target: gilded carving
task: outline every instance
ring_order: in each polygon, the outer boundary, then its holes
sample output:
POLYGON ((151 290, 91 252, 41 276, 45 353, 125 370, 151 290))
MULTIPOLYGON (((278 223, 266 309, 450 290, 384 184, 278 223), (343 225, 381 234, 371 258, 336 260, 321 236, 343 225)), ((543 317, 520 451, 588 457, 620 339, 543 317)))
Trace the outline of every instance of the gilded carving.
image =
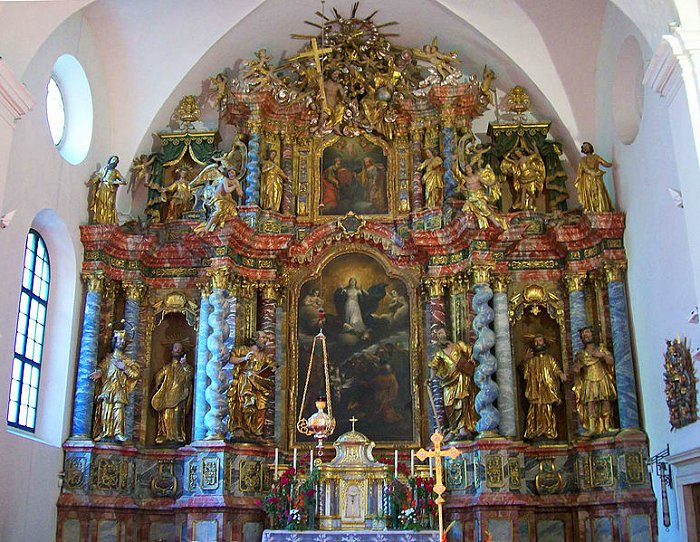
POLYGON ((472 280, 473 284, 490 284, 490 275, 492 271, 493 267, 492 265, 475 265, 471 267, 472 280))
POLYGON ((446 465, 446 486, 448 490, 463 489, 466 487, 466 463, 464 459, 457 459, 453 460, 448 458, 445 459, 446 465))
POLYGON ((625 261, 615 262, 609 261, 604 264, 605 275, 607 282, 619 282, 624 279, 624 275, 627 265, 625 261))
POLYGON ((537 492, 541 495, 548 495, 560 493, 563 487, 563 480, 561 475, 557 469, 553 458, 545 458, 540 460, 539 465, 539 471, 535 478, 535 485, 537 492))
POLYGON ((66 460, 65 475, 65 482, 68 488, 73 489, 83 488, 84 484, 86 462, 85 458, 69 458, 66 460))
POLYGON ((492 488, 499 488, 504 487, 505 483, 503 458, 499 455, 488 455, 484 457, 485 464, 486 486, 492 488))
POLYGON ((586 277, 586 273, 568 273, 564 275, 564 280, 570 293, 583 290, 585 285, 586 277))
POLYGON ((246 460, 242 460, 240 463, 240 469, 239 488, 241 492, 260 492, 263 488, 263 465, 260 461, 246 460))
POLYGON ((155 497, 168 497, 172 498, 176 496, 178 491, 178 481, 174 471, 174 461, 160 461, 158 464, 158 471, 151 479, 150 486, 151 494, 155 497))
POLYGON ((197 483, 198 471, 198 466, 197 461, 193 459, 189 462, 188 466, 188 470, 187 479, 188 489, 190 492, 195 491, 197 483))
POLYGON ((127 298, 131 300, 139 301, 146 290, 146 285, 142 283, 138 282, 130 282, 123 282, 123 288, 127 298))
POLYGON ((625 470, 628 483, 633 484, 643 484, 646 480, 646 472, 644 465, 643 454, 640 452, 628 452, 624 454, 625 470))
POLYGON ((667 349, 664 355, 664 375, 666 400, 669 411, 669 419, 672 429, 678 429, 695 422, 698 418, 697 411, 697 380, 695 373, 694 360, 689 348, 687 337, 682 340, 679 336, 672 341, 666 340, 667 349))
POLYGON ((95 476, 95 488, 99 490, 106 490, 104 491, 115 490, 124 491, 128 488, 129 463, 126 459, 118 458, 98 458, 96 461, 95 476))
POLYGON ((520 461, 518 457, 509 457, 508 460, 509 487, 511 489, 520 489, 522 484, 521 475, 520 461))
POLYGON ((613 468, 613 459, 611 455, 593 455, 591 461, 592 486, 597 487, 601 487, 612 486, 614 483, 613 468))
POLYGON ((200 486, 202 490, 210 490, 217 489, 219 485, 219 466, 220 462, 218 457, 203 457, 201 464, 201 475, 200 486))
POLYGON ((492 284, 491 286, 494 293, 507 293, 508 289, 508 285, 510 281, 510 276, 503 274, 496 274, 491 278, 492 284))
POLYGON ((85 272, 81 275, 87 284, 88 290, 92 292, 99 292, 103 289, 105 276, 103 271, 93 271, 89 272, 85 272))

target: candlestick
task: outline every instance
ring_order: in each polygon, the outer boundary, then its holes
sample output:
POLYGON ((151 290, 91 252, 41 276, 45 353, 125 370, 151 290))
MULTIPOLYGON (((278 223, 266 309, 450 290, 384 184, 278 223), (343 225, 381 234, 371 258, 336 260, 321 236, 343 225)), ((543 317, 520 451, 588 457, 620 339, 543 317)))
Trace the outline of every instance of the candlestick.
POLYGON ((398 476, 398 450, 395 450, 394 457, 394 477, 397 478, 398 476))
POLYGON ((429 457, 429 477, 432 478, 433 476, 433 461, 432 457, 429 457))
POLYGON ((293 468, 296 472, 297 464, 297 448, 294 448, 293 453, 293 468))
POLYGON ((314 464, 314 454, 313 447, 310 451, 310 458, 309 477, 310 477, 313 470, 314 464))
POLYGON ((411 477, 414 477, 415 461, 415 454, 414 450, 411 450, 411 477))
POLYGON ((274 478, 277 479, 278 477, 279 457, 279 449, 275 447, 274 466, 274 478))

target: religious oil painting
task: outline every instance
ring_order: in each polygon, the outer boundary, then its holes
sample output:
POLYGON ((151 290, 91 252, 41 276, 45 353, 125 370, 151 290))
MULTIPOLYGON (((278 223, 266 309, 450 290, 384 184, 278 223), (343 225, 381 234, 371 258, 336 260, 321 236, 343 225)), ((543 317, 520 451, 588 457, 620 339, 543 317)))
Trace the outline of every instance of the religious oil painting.
MULTIPOLYGON (((354 416, 357 420, 356 429, 377 442, 411 441, 413 437, 413 402, 411 368, 409 351, 410 323, 410 306, 406 285, 399 279, 388 276, 383 267, 372 257, 364 254, 353 253, 340 255, 329 262, 318 276, 301 285, 298 308, 298 380, 300 389, 297 398, 297 414, 300 405, 314 338, 319 332, 319 308, 326 312, 323 332, 327 338, 331 393, 333 414, 337 421, 336 436, 351 430, 349 419, 354 416)), ((313 401, 322 391, 324 379, 321 349, 317 343, 304 414, 306 418, 313 412, 313 401)))
POLYGON ((363 215, 388 214, 387 169, 387 159, 382 148, 364 137, 340 137, 331 145, 325 148, 322 157, 322 168, 319 210, 319 215, 344 215, 351 211, 363 215))

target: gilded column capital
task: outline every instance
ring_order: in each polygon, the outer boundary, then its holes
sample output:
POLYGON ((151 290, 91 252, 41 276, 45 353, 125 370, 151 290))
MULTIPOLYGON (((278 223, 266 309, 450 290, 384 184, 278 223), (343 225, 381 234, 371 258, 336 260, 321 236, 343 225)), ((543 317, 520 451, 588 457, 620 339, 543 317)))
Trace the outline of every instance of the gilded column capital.
POLYGON ((564 275, 563 279, 567 286, 568 292, 570 293, 583 290, 584 286, 587 276, 585 272, 571 272, 564 275))
POLYGON ((442 277, 426 277, 423 281, 424 286, 425 290, 430 298, 442 297, 444 295, 444 291, 447 284, 447 280, 442 277))
POLYGON ((147 288, 145 284, 141 282, 126 281, 121 284, 128 299, 139 301, 145 292, 147 288))
POLYGON ((609 261, 604 264, 605 277, 607 282, 618 282, 623 280, 627 265, 626 262, 622 261, 617 262, 609 261))
POLYGON ((472 281, 474 285, 479 284, 489 284, 491 271, 493 270, 493 265, 483 264, 481 265, 475 265, 471 267, 472 281))
POLYGON ((447 128, 452 128, 454 125, 454 120, 455 114, 454 110, 450 107, 446 107, 440 110, 440 120, 442 127, 447 128))
POLYGON ((82 273, 82 278, 86 283, 89 291, 96 292, 100 292, 104 289, 105 281, 104 272, 100 270, 101 271, 91 271, 82 273))
POLYGON ((278 299, 281 287, 281 284, 274 282, 261 282, 257 285, 260 291, 263 299, 277 301, 278 299))
POLYGON ((262 121, 257 118, 252 118, 248 120, 248 127, 251 133, 256 133, 260 134, 262 129, 262 121))
POLYGON ((464 293, 467 280, 463 275, 456 275, 448 279, 448 283, 450 290, 451 295, 458 295, 464 293))
POLYGON ((228 268, 222 267, 216 267, 218 268, 213 268, 208 271, 208 274, 212 290, 213 289, 228 289, 229 285, 230 277, 230 272, 228 268))
POLYGON ((211 281, 207 278, 201 278, 197 280, 196 285, 199 290, 202 297, 208 298, 211 293, 211 281))
POLYGON ((495 274, 491 279, 491 286, 493 291, 497 293, 506 293, 511 279, 509 275, 505 274, 495 274))
POLYGON ((255 280, 244 277, 241 277, 240 286, 240 292, 242 296, 246 297, 250 297, 254 295, 258 288, 258 284, 255 280))
POLYGON ((411 127, 410 132, 411 136, 411 140, 415 143, 418 142, 422 142, 422 132, 421 128, 417 127, 411 127))

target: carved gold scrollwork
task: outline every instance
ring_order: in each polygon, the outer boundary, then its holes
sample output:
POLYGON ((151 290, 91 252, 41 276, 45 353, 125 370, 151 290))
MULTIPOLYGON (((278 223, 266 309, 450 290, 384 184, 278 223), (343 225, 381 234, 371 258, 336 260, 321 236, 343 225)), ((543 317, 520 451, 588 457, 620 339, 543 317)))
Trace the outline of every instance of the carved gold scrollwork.
POLYGON ((586 280, 586 273, 568 273, 564 275, 564 281, 566 284, 569 292, 582 291, 586 280))
POLYGON ((103 289, 104 285, 104 271, 92 271, 90 272, 85 272, 81 275, 83 279, 86 283, 89 291, 95 292, 99 292, 103 289))
POLYGON ((503 457, 497 455, 487 455, 485 458, 485 464, 486 486, 492 488, 499 488, 505 486, 503 457))
POLYGON ((626 262, 607 262, 604 264, 605 276, 607 282, 618 282, 623 280, 627 265, 626 262))
POLYGON ((147 288, 145 284, 138 282, 127 281, 122 283, 123 288, 127 298, 128 299, 139 301, 143 295, 147 288))

